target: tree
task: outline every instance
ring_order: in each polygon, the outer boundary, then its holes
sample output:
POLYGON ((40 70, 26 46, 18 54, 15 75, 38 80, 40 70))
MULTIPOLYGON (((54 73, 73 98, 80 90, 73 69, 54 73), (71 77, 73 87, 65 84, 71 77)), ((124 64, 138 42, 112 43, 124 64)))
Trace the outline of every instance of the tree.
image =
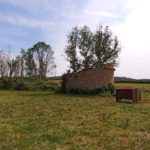
POLYGON ((20 73, 20 56, 12 57, 10 53, 4 52, 1 51, 0 54, 0 76, 3 77, 11 77, 9 78, 13 77, 20 76, 19 71, 20 73))
POLYGON ((80 62, 78 57, 77 56, 77 52, 78 40, 78 36, 79 32, 77 27, 74 27, 70 33, 69 33, 67 37, 68 39, 68 45, 66 47, 65 52, 67 56, 67 61, 69 61, 70 65, 70 67, 73 71, 74 72, 78 71, 80 68, 80 62))
POLYGON ((16 64, 15 63, 14 71, 14 75, 12 76, 17 77, 23 77, 22 72, 22 57, 19 55, 18 54, 14 60, 16 64))
POLYGON ((8 63, 9 75, 10 79, 12 76, 17 76, 17 71, 18 73, 19 68, 17 67, 19 62, 15 59, 11 59, 6 63, 8 63))
POLYGON ((91 68, 93 64, 94 54, 92 42, 93 42, 93 34, 90 29, 90 28, 86 26, 82 26, 84 27, 80 28, 79 33, 78 45, 80 52, 80 53, 82 57, 82 68, 86 69, 91 68))
POLYGON ((117 37, 114 37, 113 39, 112 35, 111 31, 110 31, 108 26, 107 25, 103 31, 103 26, 99 26, 98 29, 94 35, 93 42, 93 46, 96 58, 95 63, 94 61, 94 66, 96 67, 100 67, 107 63, 114 64, 112 65, 117 65, 117 61, 116 60, 118 57, 118 55, 121 49, 119 45, 119 43, 117 37))
POLYGON ((70 64, 70 68, 74 71, 77 71, 81 69, 96 68, 101 67, 105 64, 110 63, 114 65, 118 65, 117 60, 118 56, 121 49, 119 45, 119 41, 118 41, 117 37, 113 37, 111 31, 110 31, 108 26, 106 26, 104 30, 102 26, 99 26, 97 30, 97 31, 92 33, 89 27, 85 26, 84 26, 81 28, 76 27, 72 29, 68 36, 68 44, 66 49, 65 52, 67 56, 67 62, 68 60, 70 64), (79 54, 77 57, 77 52, 79 49, 79 54))
POLYGON ((53 69, 55 65, 54 60, 54 50, 53 52, 52 47, 44 42, 39 42, 35 44, 32 49, 34 53, 34 57, 36 66, 37 67, 38 75, 41 77, 46 77, 46 74, 49 72, 53 69))
POLYGON ((34 59, 33 55, 34 57, 34 52, 32 48, 31 48, 27 49, 27 50, 24 55, 25 65, 26 75, 29 77, 33 77, 37 75, 36 70, 37 72, 36 65, 34 59))
POLYGON ((8 63, 7 63, 9 60, 8 54, 3 52, 4 51, 0 51, 0 76, 3 77, 7 77, 8 75, 8 63))
POLYGON ((24 49, 21 49, 20 54, 19 58, 20 56, 20 76, 23 77, 24 77, 25 73, 25 55, 26 53, 24 49))

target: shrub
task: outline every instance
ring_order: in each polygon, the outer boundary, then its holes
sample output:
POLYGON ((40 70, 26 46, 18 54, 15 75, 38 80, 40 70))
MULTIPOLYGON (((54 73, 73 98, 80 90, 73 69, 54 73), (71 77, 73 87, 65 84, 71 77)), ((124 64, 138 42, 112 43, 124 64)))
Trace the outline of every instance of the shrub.
POLYGON ((28 78, 14 77, 10 78, 6 77, 4 78, 0 78, 0 89, 3 90, 27 90, 34 91, 38 90, 47 91, 45 90, 53 91, 57 91, 60 87, 60 83, 48 78, 38 80, 40 79, 36 78, 28 78))
POLYGON ((20 82, 21 83, 16 83, 13 89, 16 90, 22 91, 23 90, 28 90, 28 88, 24 83, 20 82))
POLYGON ((10 78, 1 78, 0 87, 1 90, 11 90, 12 84, 10 78))
MULTIPOLYGON (((69 90, 69 93, 78 94, 82 94, 97 95, 99 94, 105 96, 106 94, 106 96, 110 95, 114 95, 116 90, 115 91, 115 87, 111 84, 109 84, 109 85, 101 87, 102 88, 92 89, 73 89, 69 90)), ((64 88, 64 86, 61 87, 61 92, 66 92, 64 88)))

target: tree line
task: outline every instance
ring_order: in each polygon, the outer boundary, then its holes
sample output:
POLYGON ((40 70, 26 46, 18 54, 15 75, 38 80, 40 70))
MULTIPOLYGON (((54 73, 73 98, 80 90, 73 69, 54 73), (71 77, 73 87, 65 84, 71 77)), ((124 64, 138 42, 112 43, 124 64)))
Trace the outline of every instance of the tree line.
MULTIPOLYGON (((95 68, 102 67, 104 64, 109 63, 116 65, 118 64, 117 58, 121 49, 117 37, 112 35, 112 33, 107 25, 104 29, 104 27, 100 25, 99 24, 96 31, 92 32, 90 28, 87 26, 80 27, 80 28, 76 26, 72 28, 72 29, 67 36, 67 42, 65 50, 66 58, 67 61, 69 61, 70 66, 69 66, 72 71, 76 72, 82 69, 95 68)), ((11 58, 9 53, 7 53, 0 51, 0 76, 3 77, 39 77, 41 78, 46 77, 49 72, 55 68, 56 68, 56 65, 54 61, 54 52, 52 48, 49 44, 47 44, 44 42, 39 42, 35 44, 30 48, 26 49, 21 49, 20 54, 15 57, 11 58)))
POLYGON ((46 77, 47 73, 51 71, 52 69, 56 67, 54 60, 54 52, 51 46, 47 44, 44 42, 39 42, 35 44, 34 43, 33 47, 26 49, 28 50, 22 49, 21 48, 20 54, 15 57, 12 58, 9 53, 8 53, 1 51, 0 54, 0 76, 3 77, 42 77, 40 78, 46 77))
POLYGON ((149 84, 150 83, 150 79, 137 79, 125 77, 115 77, 114 79, 116 84, 117 83, 138 83, 143 84, 141 83, 145 84, 149 84))

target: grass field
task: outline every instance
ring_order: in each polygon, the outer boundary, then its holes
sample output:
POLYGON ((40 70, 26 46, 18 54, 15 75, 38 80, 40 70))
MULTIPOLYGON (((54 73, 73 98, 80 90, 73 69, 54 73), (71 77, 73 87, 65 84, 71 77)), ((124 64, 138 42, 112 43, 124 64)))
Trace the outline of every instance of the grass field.
MULTIPOLYGON (((5 91, 0 91, 0 150, 71 150, 123 150, 127 149, 136 150, 150 150, 150 103, 135 104, 125 103, 116 103, 114 97, 87 96, 77 95, 66 95, 47 92, 27 92, 5 91)), ((118 87, 122 87, 124 85, 117 85, 118 87)), ((148 88, 150 85, 144 85, 148 88)))
POLYGON ((115 86, 117 88, 133 88, 146 89, 150 89, 150 84, 146 84, 132 83, 116 83, 115 86))

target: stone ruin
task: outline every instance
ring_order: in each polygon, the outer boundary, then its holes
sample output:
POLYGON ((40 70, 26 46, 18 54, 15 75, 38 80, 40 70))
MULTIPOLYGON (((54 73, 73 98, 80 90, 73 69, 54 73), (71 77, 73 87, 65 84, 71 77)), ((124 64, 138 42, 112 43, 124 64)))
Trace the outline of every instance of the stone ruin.
POLYGON ((88 90, 94 90, 99 89, 110 84, 113 84, 114 82, 114 72, 115 70, 113 65, 111 64, 105 64, 103 67, 99 68, 91 68, 86 70, 82 70, 78 72, 68 73, 63 76, 63 87, 66 93, 67 92, 71 91, 88 90))

